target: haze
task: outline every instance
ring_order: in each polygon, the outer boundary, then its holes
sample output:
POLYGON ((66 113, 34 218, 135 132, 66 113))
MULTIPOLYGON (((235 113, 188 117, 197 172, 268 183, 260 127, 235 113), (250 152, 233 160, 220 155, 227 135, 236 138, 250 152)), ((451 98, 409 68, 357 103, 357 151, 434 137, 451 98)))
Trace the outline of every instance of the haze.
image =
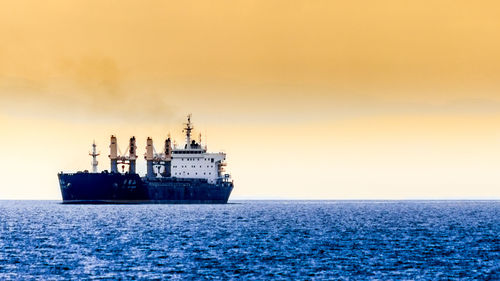
MULTIPOLYGON (((209 150, 225 150, 229 169, 236 183, 232 198, 352 199, 500 199, 500 36, 500 3, 496 1, 346 1, 122 1, 7 1, 3 2, 0 12, 0 116, 2 153, 0 199, 60 199, 56 172, 90 169, 90 158, 87 154, 94 138, 100 151, 100 169, 109 169, 108 153, 109 135, 116 134, 122 150, 132 134, 138 138, 139 154, 143 155, 146 137, 152 136, 158 148, 170 131, 179 144, 183 141, 181 130, 185 115, 192 112, 196 130, 207 138, 209 150)), ((145 162, 141 161, 139 171, 144 172, 145 162)))

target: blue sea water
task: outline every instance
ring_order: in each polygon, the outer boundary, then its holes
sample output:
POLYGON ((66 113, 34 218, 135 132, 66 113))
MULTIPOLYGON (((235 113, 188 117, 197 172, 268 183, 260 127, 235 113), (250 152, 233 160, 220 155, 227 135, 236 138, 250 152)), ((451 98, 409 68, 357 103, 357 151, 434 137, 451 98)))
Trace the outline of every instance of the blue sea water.
POLYGON ((226 280, 230 279, 259 280, 500 280, 500 201, 269 201, 235 201, 226 205, 63 205, 55 201, 0 201, 0 280, 84 280, 91 279, 226 280))

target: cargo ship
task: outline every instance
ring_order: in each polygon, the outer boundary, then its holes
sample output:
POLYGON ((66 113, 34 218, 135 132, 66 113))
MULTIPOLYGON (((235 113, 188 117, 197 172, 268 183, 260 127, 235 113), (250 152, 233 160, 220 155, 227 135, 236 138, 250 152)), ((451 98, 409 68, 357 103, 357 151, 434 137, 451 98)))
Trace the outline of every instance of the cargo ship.
POLYGON ((120 156, 116 136, 112 135, 110 139, 110 171, 98 172, 97 151, 95 141, 92 146, 92 150, 89 154, 92 158, 92 171, 81 171, 74 173, 66 173, 60 172, 58 176, 62 198, 64 204, 213 204, 226 204, 234 186, 232 179, 224 170, 226 157, 226 153, 208 153, 206 145, 202 147, 200 134, 199 143, 192 139, 193 124, 191 122, 191 115, 188 115, 183 132, 186 136, 186 143, 183 147, 172 146, 170 135, 165 141, 161 152, 157 153, 151 138, 147 138, 145 158, 147 166, 146 176, 141 176, 136 173, 137 148, 135 137, 130 138, 126 154, 120 156))

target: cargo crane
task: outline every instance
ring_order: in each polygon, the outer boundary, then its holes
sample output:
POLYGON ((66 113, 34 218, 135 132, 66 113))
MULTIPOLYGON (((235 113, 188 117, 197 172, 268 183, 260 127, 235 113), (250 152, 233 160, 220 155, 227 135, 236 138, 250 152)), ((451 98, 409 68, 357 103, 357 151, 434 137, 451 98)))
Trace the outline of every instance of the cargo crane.
POLYGON ((129 146, 127 147, 128 155, 119 155, 118 153, 117 138, 113 135, 111 136, 110 153, 109 157, 111 162, 111 172, 118 173, 118 165, 121 165, 123 174, 125 171, 125 165, 129 166, 128 173, 132 174, 136 173, 136 162, 137 156, 136 151, 137 147, 136 144, 136 140, 134 136, 130 138, 129 142, 129 146))
POLYGON ((161 153, 157 153, 153 144, 153 140, 148 136, 147 141, 146 152, 144 157, 147 163, 147 178, 160 177, 171 177, 171 169, 172 149, 171 144, 170 133, 165 141, 164 149, 161 153))

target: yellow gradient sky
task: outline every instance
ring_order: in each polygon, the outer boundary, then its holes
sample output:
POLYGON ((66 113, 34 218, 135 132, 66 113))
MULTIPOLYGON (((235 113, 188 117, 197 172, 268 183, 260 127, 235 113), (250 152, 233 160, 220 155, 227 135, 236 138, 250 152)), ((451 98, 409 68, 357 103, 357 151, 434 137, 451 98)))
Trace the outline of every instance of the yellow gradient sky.
MULTIPOLYGON (((139 153, 144 153, 145 139, 151 135, 158 144, 171 132, 178 142, 182 141, 181 124, 186 113, 192 113, 196 128, 207 136, 210 151, 224 149, 228 154, 228 167, 235 180, 234 198, 379 199, 500 198, 500 1, 403 1, 399 0, 361 1, 222 0, 198 1, 7 0, 0 3, 0 144, 2 148, 0 199, 60 199, 56 172, 90 169, 90 158, 86 155, 94 138, 103 154, 99 159, 101 169, 108 169, 107 149, 110 134, 117 134, 123 150, 130 135, 138 137, 139 153)), ((145 171, 142 160, 138 169, 145 171)))

